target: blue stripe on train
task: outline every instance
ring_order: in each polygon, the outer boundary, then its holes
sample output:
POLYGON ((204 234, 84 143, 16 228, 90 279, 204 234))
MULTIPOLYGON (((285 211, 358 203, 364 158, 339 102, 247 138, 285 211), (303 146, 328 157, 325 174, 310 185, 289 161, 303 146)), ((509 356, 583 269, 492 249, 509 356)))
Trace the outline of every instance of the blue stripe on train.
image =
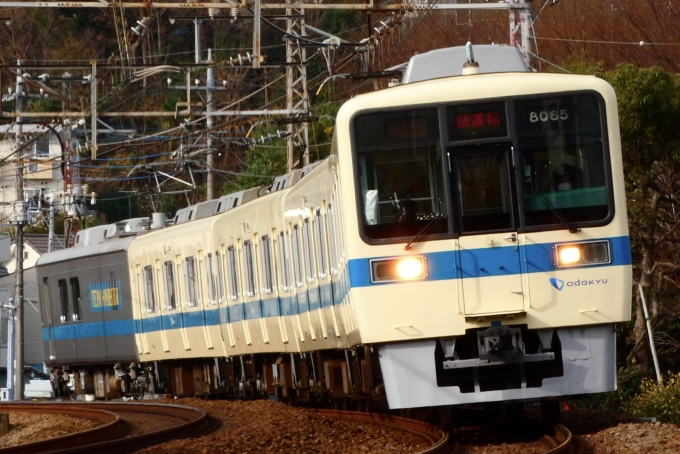
MULTIPOLYGON (((287 294, 280 297, 236 304, 226 307, 217 307, 185 312, 166 313, 161 316, 149 317, 139 320, 123 320, 94 323, 75 323, 51 328, 51 340, 63 340, 103 336, 115 336, 174 329, 217 325, 261 318, 302 314, 308 311, 342 304, 350 288, 370 286, 370 268, 369 259, 354 259, 349 261, 348 267, 338 280, 296 295, 287 294)), ((552 243, 521 246, 517 266, 507 265, 506 269, 500 270, 489 268, 489 275, 517 274, 525 270, 530 273, 556 271, 552 261, 552 243)), ((446 251, 426 254, 430 273, 428 280, 441 280, 476 277, 473 273, 465 273, 456 267, 455 251, 446 251)), ((517 254, 512 247, 481 249, 460 252, 461 268, 474 270, 476 261, 491 261, 498 260, 499 254, 510 263, 517 254)), ((632 261, 630 250, 629 237, 610 238, 612 253, 612 263, 604 266, 618 266, 631 265, 632 261)), ((48 330, 43 328, 43 340, 48 341, 48 330)))
POLYGON ((132 320, 116 320, 108 321, 104 323, 100 322, 78 323, 66 324, 62 326, 57 326, 49 328, 42 328, 43 341, 47 341, 50 337, 54 341, 66 340, 77 338, 85 338, 105 336, 117 336, 130 335, 135 333, 135 327, 132 320))
MULTIPOLYGON (((555 271, 552 248, 554 243, 520 245, 519 252, 519 261, 514 246, 488 248, 460 251, 460 270, 456 265, 456 251, 447 251, 424 254, 427 258, 430 275, 426 280, 447 280, 459 278, 472 278, 513 274, 518 274, 523 271, 530 273, 555 271), (488 263, 504 263, 504 268, 493 266, 483 268, 479 267, 479 262, 488 263)), ((400 283, 395 282, 376 284, 371 283, 370 262, 373 258, 349 260, 349 275, 352 288, 376 285, 392 285, 400 283)), ((629 237, 621 237, 609 238, 611 245, 612 262, 608 264, 594 266, 623 266, 632 264, 629 237)))

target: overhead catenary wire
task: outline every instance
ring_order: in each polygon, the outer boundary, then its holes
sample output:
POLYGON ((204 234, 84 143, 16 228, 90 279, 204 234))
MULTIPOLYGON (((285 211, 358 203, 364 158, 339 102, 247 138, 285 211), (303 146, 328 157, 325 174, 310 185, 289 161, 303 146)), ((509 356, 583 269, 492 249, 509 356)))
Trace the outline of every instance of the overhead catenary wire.
MULTIPOLYGON (((108 147, 119 145, 125 146, 146 145, 133 142, 138 141, 147 141, 151 139, 158 138, 164 135, 175 133, 183 127, 179 126, 180 127, 169 128, 158 133, 137 138, 133 138, 123 141, 105 143, 98 145, 101 147, 110 148, 108 147)), ((243 102, 255 94, 254 92, 249 95, 241 98, 233 103, 229 106, 222 108, 224 111, 230 107, 243 102)), ((185 123, 184 127, 192 126, 204 120, 207 117, 201 117, 185 123)), ((137 74, 138 78, 149 77, 156 74, 156 72, 149 71, 137 74)), ((207 132, 207 130, 201 130, 197 131, 191 131, 188 135, 197 137, 207 132)), ((260 88, 256 93, 278 82, 283 76, 260 88)), ((161 139, 163 142, 179 140, 177 137, 171 138, 165 137, 161 139)), ((147 159, 162 155, 152 155, 136 158, 139 159, 147 159)), ((271 176, 251 175, 255 177, 271 178, 271 176)), ((226 172, 233 175, 241 175, 241 173, 235 172, 226 172)), ((79 164, 84 167, 83 160, 73 164, 79 164)), ((122 168, 125 166, 109 166, 112 168, 122 168)), ((87 168, 97 168, 98 166, 93 165, 91 166, 87 166, 87 168)), ((301 37, 292 35, 293 39, 300 39, 301 37)), ((241 121, 240 120, 231 120, 227 123, 232 123, 235 121, 241 121)), ((131 159, 129 158, 115 158, 120 160, 131 159)), ((95 162, 107 162, 103 160, 96 160, 95 162)), ((190 54, 190 52, 178 53, 179 54, 190 54)), ((241 86, 247 85, 246 83, 242 83, 241 86)), ((98 104, 104 98, 100 98, 98 104)), ((213 129, 218 129, 222 126, 219 126, 213 129)), ((322 145, 315 145, 317 148, 322 145)), ((342 61, 339 65, 343 65, 342 61)), ((284 97, 276 99, 280 100, 284 97)), ((278 46, 270 46, 273 47, 280 47, 278 46)), ((317 42, 309 40, 312 42, 317 42)))

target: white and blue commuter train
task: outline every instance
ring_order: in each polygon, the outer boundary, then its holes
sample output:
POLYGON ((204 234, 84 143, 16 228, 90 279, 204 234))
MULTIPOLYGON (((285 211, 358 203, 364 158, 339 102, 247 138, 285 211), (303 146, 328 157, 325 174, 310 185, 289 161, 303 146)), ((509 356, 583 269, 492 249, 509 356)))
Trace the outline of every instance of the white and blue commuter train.
POLYGON ((616 325, 631 319, 631 263, 616 100, 612 87, 597 77, 530 73, 513 48, 478 46, 481 74, 460 75, 464 60, 459 47, 413 57, 399 86, 353 98, 339 109, 330 158, 277 178, 272 187, 253 189, 180 210, 172 227, 137 228, 137 221, 80 232, 78 247, 42 256, 38 264, 46 358, 58 387, 103 398, 146 392, 193 395, 234 392, 243 395, 275 394, 282 398, 357 400, 386 399, 390 409, 520 400, 608 391, 616 389, 616 325))

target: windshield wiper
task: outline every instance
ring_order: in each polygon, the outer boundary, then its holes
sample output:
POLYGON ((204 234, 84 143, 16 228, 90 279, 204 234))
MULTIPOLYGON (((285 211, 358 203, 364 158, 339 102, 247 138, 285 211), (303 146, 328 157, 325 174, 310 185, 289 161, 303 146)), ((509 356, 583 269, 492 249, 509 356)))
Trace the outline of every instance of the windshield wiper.
POLYGON ((565 216, 561 213, 559 211, 545 195, 541 194, 536 194, 549 208, 552 213, 568 228, 570 233, 577 233, 582 230, 571 225, 571 224, 565 216))
POLYGON ((440 213, 432 213, 433 217, 404 247, 404 250, 410 250, 423 234, 429 230, 437 221, 444 218, 444 214, 440 213))

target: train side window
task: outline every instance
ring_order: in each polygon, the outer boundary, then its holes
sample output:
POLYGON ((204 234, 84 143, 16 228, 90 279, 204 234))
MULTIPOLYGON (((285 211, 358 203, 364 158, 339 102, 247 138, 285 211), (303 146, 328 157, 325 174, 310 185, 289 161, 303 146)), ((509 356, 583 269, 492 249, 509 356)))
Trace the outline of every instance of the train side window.
POLYGON ((196 265, 194 257, 187 257, 185 260, 186 269, 185 272, 186 283, 187 297, 187 302, 189 307, 195 307, 198 303, 197 293, 198 277, 196 271, 196 265))
POLYGON ((262 256, 263 278, 263 289, 264 293, 269 294, 273 293, 273 279, 272 270, 271 249, 270 240, 269 236, 263 236, 261 240, 262 256))
POLYGON ((245 241, 243 245, 244 262, 246 278, 246 295, 250 297, 255 295, 256 279, 254 259, 253 250, 253 246, 251 241, 245 241))
POLYGON ((215 253, 215 257, 217 276, 217 285, 218 299, 219 303, 223 303, 225 299, 224 285, 223 276, 224 276, 223 272, 223 268, 222 261, 220 253, 217 250, 215 253))
POLYGON ((295 282, 298 287, 302 287, 304 284, 304 272, 302 264, 303 257, 302 257, 300 240, 299 227, 298 225, 295 225, 293 229, 293 236, 292 240, 293 250, 293 264, 294 276, 295 282))
MULTIPOLYGON (((49 284, 48 277, 44 277, 43 280, 42 292, 43 302, 44 302, 46 307, 51 307, 50 304, 49 284)), ((51 315, 49 318, 51 323, 51 315)))
POLYGON ((82 321, 81 300, 79 282, 78 278, 70 278, 71 292, 72 299, 73 305, 73 316, 72 314, 73 321, 82 321))
POLYGON ((323 279, 327 277, 328 273, 327 255, 325 239, 324 218, 321 209, 317 209, 316 212, 315 222, 316 226, 316 234, 317 250, 318 266, 319 278, 323 279))
POLYGON ((312 235, 310 224, 310 219, 308 218, 304 220, 303 229, 304 246, 305 266, 307 278, 307 282, 313 283, 315 279, 314 262, 314 255, 312 241, 311 237, 312 235))
POLYGON ((153 270, 152 266, 145 266, 144 269, 144 274, 145 304, 145 308, 147 313, 152 313, 156 311, 156 305, 153 280, 153 270))
POLYGON ((239 295, 238 274, 238 269, 236 257, 236 252, 233 246, 230 246, 227 251, 229 280, 230 281, 229 296, 231 300, 237 300, 239 295))
POLYGON ((61 307, 61 314, 60 319, 62 323, 66 323, 70 321, 69 318, 69 297, 68 292, 67 283, 66 279, 59 279, 58 282, 59 291, 61 307))
POLYGON ((166 301, 166 309, 171 310, 176 309, 176 298, 175 291, 174 276, 173 265, 171 261, 164 262, 164 269, 166 301))
POLYGON ((216 270, 214 265, 212 253, 208 253, 207 256, 208 276, 210 295, 210 304, 217 304, 217 287, 216 270))
POLYGON ((281 274, 283 291, 289 291, 291 286, 290 277, 290 261, 286 245, 286 238, 283 231, 280 234, 279 246, 281 265, 281 274))

